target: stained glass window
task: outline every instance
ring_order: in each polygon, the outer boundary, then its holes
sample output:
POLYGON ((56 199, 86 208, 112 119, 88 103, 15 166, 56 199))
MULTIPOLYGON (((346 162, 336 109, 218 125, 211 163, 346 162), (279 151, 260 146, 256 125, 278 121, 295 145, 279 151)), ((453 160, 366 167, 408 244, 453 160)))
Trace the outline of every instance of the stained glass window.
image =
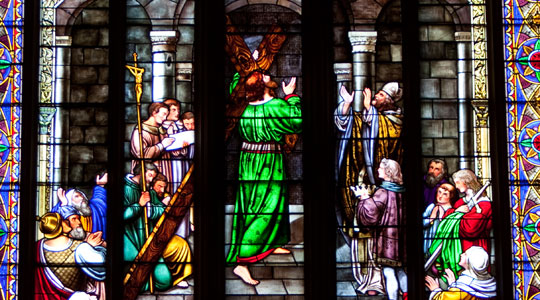
POLYGON ((226 245, 226 295, 232 297, 238 295, 283 296, 303 294, 303 232, 302 115, 301 103, 302 85, 300 20, 301 6, 291 2, 284 4, 244 4, 240 1, 228 1, 225 8, 227 16, 225 49, 229 62, 226 66, 226 77, 230 83, 228 91, 229 97, 226 109, 227 128, 225 134, 227 149, 227 181, 225 237, 226 245))
POLYGON ((195 121, 193 109, 192 78, 194 19, 194 1, 186 1, 179 4, 174 3, 175 9, 165 10, 159 5, 144 6, 134 2, 128 5, 127 36, 125 101, 126 105, 125 116, 126 131, 124 139, 125 150, 123 214, 124 222, 124 244, 123 255, 126 273, 124 279, 124 299, 136 299, 138 294, 148 297, 164 297, 169 294, 178 297, 188 297, 193 294, 192 266, 194 220, 192 201, 192 165, 195 148, 195 121))
POLYGON ((18 294, 18 284, 17 280, 19 271, 18 265, 19 259, 18 255, 19 241, 19 214, 20 196, 19 183, 20 177, 21 117, 22 47, 23 1, 5 1, 0 4, 1 9, 0 18, 0 84, 1 106, 0 129, 0 176, 2 180, 0 186, 0 196, 1 200, 0 211, 0 254, 2 258, 0 262, 0 289, 3 299, 15 299, 18 294))
POLYGON ((535 21, 538 17, 540 6, 535 2, 509 1, 504 4, 503 10, 504 30, 504 47, 507 119, 506 124, 508 131, 508 164, 509 173, 512 239, 511 244, 513 256, 514 299, 535 299, 540 291, 536 268, 540 248, 537 222, 539 213, 537 179, 539 161, 537 146, 539 115, 537 103, 538 84, 540 81, 537 75, 539 30, 535 21))

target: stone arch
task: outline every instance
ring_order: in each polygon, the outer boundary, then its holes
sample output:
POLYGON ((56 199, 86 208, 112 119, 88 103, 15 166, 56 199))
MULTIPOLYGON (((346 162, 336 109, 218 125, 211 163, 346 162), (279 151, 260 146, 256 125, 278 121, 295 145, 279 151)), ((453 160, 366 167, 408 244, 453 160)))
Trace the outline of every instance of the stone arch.
POLYGON ((79 15, 87 6, 96 1, 97 0, 64 0, 56 7, 55 11, 56 19, 55 23, 56 27, 56 35, 58 36, 71 35, 71 28, 73 24, 79 15))
POLYGON ((245 6, 257 4, 269 4, 281 6, 292 10, 300 15, 302 14, 301 3, 299 0, 277 0, 277 4, 275 0, 234 0, 230 2, 225 6, 225 12, 228 13, 245 6))

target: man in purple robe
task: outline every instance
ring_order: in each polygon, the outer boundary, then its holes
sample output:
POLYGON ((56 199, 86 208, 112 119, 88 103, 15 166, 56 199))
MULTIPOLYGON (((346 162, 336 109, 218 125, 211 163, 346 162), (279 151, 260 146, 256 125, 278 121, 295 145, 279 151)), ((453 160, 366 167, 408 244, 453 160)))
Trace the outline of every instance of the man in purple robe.
POLYGON ((440 186, 445 183, 448 183, 447 176, 448 171, 446 163, 443 159, 431 159, 428 164, 428 169, 426 174, 424 177, 424 182, 423 186, 424 192, 424 208, 425 208, 435 201, 437 196, 437 191, 440 186))

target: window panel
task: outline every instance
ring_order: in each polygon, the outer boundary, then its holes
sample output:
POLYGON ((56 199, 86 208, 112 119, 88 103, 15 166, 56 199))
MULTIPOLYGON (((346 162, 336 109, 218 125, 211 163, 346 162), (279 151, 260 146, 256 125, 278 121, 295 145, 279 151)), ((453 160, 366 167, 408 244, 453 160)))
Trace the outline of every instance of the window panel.
POLYGON ((227 125, 226 131, 227 191, 225 201, 226 221, 225 225, 226 285, 226 295, 231 298, 238 296, 284 296, 304 294, 303 268, 304 262, 304 226, 302 146, 302 111, 301 107, 302 81, 302 65, 300 25, 300 5, 287 1, 279 5, 273 4, 242 4, 239 0, 225 5, 227 15, 225 52, 227 52, 226 79, 229 84, 226 113, 227 125))

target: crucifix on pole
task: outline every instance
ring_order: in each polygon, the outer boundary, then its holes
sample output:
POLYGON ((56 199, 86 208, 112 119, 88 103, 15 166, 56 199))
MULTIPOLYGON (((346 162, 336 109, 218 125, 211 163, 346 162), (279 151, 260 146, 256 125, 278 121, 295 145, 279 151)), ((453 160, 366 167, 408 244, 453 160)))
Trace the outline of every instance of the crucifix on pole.
MULTIPOLYGON (((142 77, 144 72, 144 68, 137 67, 137 53, 133 53, 134 62, 134 66, 126 65, 126 67, 135 78, 135 91, 136 95, 137 115, 138 137, 140 155, 141 173, 140 178, 142 186, 142 193, 147 192, 146 177, 144 155, 142 133, 141 106, 141 99, 143 91, 142 86, 142 77)), ((148 239, 150 232, 149 233, 148 216, 147 208, 145 205, 144 210, 144 218, 145 234, 145 238, 148 239)), ((153 293, 153 282, 152 277, 150 274, 149 283, 150 292, 153 293)))

